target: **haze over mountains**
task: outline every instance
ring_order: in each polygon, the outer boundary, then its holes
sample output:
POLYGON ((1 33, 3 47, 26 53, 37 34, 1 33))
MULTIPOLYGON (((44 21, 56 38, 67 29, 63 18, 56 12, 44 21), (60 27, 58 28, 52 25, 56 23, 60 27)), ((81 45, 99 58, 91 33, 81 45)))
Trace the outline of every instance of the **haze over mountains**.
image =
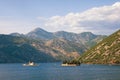
POLYGON ((48 32, 40 28, 37 28, 32 31, 28 33, 23 35, 24 34, 14 33, 9 34, 13 36, 25 37, 29 38, 32 39, 30 38, 34 39, 49 40, 58 38, 62 38, 69 41, 74 41, 72 42, 83 44, 87 47, 89 48, 94 45, 100 41, 107 36, 103 35, 96 35, 90 32, 85 32, 77 34, 77 33, 68 32, 64 31, 60 31, 52 33, 53 32, 48 32))
POLYGON ((59 61, 67 59, 75 58, 80 56, 80 55, 99 42, 104 38, 107 36, 101 35, 96 35, 90 32, 86 32, 78 34, 74 33, 67 32, 63 31, 59 31, 54 33, 50 32, 48 32, 40 28, 36 28, 36 29, 32 31, 27 34, 12 33, 9 35, 0 35, 0 42, 1 40, 0 47, 0 62, 26 62, 30 60, 38 62, 48 62, 59 61))
POLYGON ((77 42, 75 43, 80 43, 86 45, 91 44, 89 43, 93 43, 90 45, 88 46, 91 46, 93 44, 95 44, 95 43, 100 41, 105 37, 107 36, 101 35, 96 35, 90 32, 85 32, 77 34, 75 33, 70 32, 60 31, 54 33, 50 32, 48 32, 40 28, 37 28, 27 34, 25 35, 30 38, 31 38, 31 37, 35 39, 41 39, 48 40, 58 38, 62 38, 67 40, 77 42))

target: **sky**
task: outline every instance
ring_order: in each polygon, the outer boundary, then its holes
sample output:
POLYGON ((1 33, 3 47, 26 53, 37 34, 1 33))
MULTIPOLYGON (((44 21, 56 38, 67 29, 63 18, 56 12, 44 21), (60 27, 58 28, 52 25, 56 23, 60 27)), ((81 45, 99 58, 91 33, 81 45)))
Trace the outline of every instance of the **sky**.
POLYGON ((120 29, 120 0, 0 0, 0 34, 8 34, 16 32, 25 34, 29 32, 38 27, 46 30, 47 31, 52 32, 61 31, 65 31, 77 33, 86 32, 91 32, 95 34, 98 34, 109 35, 116 31, 120 29))

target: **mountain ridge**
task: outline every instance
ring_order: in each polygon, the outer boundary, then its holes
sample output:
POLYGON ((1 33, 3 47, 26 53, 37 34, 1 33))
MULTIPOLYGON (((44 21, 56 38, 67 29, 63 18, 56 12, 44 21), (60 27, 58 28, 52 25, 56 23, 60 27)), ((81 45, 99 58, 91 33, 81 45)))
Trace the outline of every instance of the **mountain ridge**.
POLYGON ((28 37, 32 38, 48 40, 58 38, 63 38, 67 40, 76 42, 77 43, 84 44, 84 45, 89 46, 87 45, 86 45, 89 41, 89 43, 94 43, 94 44, 98 43, 100 37, 100 39, 102 39, 106 37, 106 35, 96 35, 91 32, 83 32, 78 34, 76 33, 63 31, 52 32, 54 33, 50 32, 49 32, 40 28, 37 28, 27 34, 25 35, 28 37), (98 42, 97 40, 98 37, 98 42))
POLYGON ((40 28, 37 28, 32 31, 26 34, 27 37, 31 38, 31 37, 35 39, 35 38, 40 39, 38 38, 43 39, 48 39, 46 40, 54 38, 53 33, 49 32, 46 31, 40 28))
MULTIPOLYGON (((11 62, 17 58, 17 59, 20 59, 15 61, 21 62, 29 61, 28 60, 28 59, 39 62, 59 61, 67 59, 77 58, 78 57, 83 53, 88 50, 91 46, 95 45, 96 43, 104 38, 105 37, 101 35, 101 37, 91 33, 92 32, 87 32, 80 34, 72 33, 63 31, 55 32, 57 33, 48 32, 40 28, 37 28, 27 34, 11 33, 13 34, 8 35, 4 35, 3 41, 2 38, 0 38, 0 41, 3 43, 0 43, 1 55, 5 57, 6 54, 6 58, 0 58, 5 60, 2 62, 11 62), (9 60, 10 55, 12 58, 13 56, 13 60, 9 60), (10 53, 6 50, 11 50, 11 52, 10 53), (27 35, 30 34, 30 36, 27 35), (10 36, 11 38, 11 39, 9 38, 10 36), (37 58, 34 57, 36 56, 37 58), (30 50, 31 49, 33 50, 30 50), (31 51, 33 52, 30 52, 31 51)), ((1 37, 1 34, 0 36, 1 37)))

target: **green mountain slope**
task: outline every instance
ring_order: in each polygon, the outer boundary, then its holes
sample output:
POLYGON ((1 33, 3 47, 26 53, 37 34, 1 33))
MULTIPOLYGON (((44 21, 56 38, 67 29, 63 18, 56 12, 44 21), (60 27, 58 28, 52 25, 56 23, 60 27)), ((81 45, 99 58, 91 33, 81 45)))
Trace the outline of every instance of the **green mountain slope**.
POLYGON ((108 37, 106 38, 94 47, 93 48, 89 50, 85 53, 82 55, 81 60, 83 63, 87 63, 102 64, 116 64, 120 63, 120 30, 118 30, 118 31, 114 33, 108 37))
POLYGON ((4 63, 4 62, 8 63, 9 61, 9 63, 14 62, 26 62, 30 60, 30 61, 41 62, 49 62, 58 61, 71 58, 77 57, 86 50, 85 46, 83 45, 80 46, 80 45, 70 41, 63 39, 57 39, 59 38, 48 40, 32 39, 23 37, 19 37, 7 35, 0 35, 0 63, 4 63))
POLYGON ((6 35, 0 35, 0 63, 8 63, 23 62, 33 61, 38 62, 48 62, 55 61, 55 60, 52 56, 48 55, 44 52, 40 51, 35 48, 29 43, 34 42, 36 41, 32 41, 24 38, 17 37, 6 35))
POLYGON ((0 62, 26 62, 30 60, 38 62, 48 62, 64 60, 78 57, 92 46, 96 44, 98 42, 102 40, 105 36, 97 35, 95 35, 90 32, 86 32, 78 34, 74 33, 67 32, 63 31, 59 31, 55 33, 49 32, 46 31, 40 28, 36 28, 36 29, 32 31, 27 34, 26 35, 17 33, 13 33, 9 35, 0 35, 0 62))

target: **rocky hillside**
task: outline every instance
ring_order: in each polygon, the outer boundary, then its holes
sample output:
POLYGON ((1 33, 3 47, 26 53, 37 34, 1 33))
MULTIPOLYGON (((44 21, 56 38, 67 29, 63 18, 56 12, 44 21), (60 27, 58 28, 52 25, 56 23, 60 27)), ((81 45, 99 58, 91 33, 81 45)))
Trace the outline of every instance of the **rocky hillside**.
POLYGON ((62 38, 61 39, 55 38, 57 39, 46 40, 48 41, 43 41, 43 40, 35 42, 31 42, 31 45, 35 48, 40 51, 45 52, 45 54, 52 56, 54 59, 58 60, 62 60, 66 59, 73 58, 80 56, 80 54, 81 54, 86 50, 87 50, 85 46, 84 45, 80 45, 73 42, 71 42, 62 38))
POLYGON ((118 30, 118 31, 114 33, 108 37, 106 38, 94 47, 89 50, 84 54, 83 55, 81 58, 81 60, 83 63, 87 63, 100 64, 120 64, 120 30, 118 30))
POLYGON ((48 32, 40 28, 37 28, 27 34, 25 35, 29 38, 40 39, 46 39, 47 40, 55 38, 56 37, 52 34, 54 33, 48 32))
POLYGON ((69 58, 70 57, 74 57, 72 58, 80 56, 80 54, 81 54, 87 50, 87 49, 84 45, 75 43, 76 42, 73 42, 66 40, 63 38, 57 38, 55 39, 54 39, 47 41, 45 45, 51 48, 52 48, 52 49, 57 51, 57 56, 62 58, 63 57, 64 59, 65 56, 69 58))
POLYGON ((0 35, 0 60, 1 64, 3 62, 26 62, 30 60, 32 61, 39 62, 49 62, 58 61, 66 59, 73 58, 77 57, 86 50, 87 50, 84 45, 80 45, 61 38, 62 39, 55 38, 57 39, 46 40, 34 39, 30 39, 23 37, 19 37, 7 35, 0 35))
POLYGON ((77 43, 82 44, 87 47, 85 48, 89 48, 88 49, 93 46, 99 42, 104 38, 107 36, 103 35, 96 35, 90 32, 85 32, 78 34, 70 32, 60 31, 54 33, 46 31, 40 28, 37 28, 25 35, 26 36, 29 38, 40 39, 49 40, 57 38, 59 39, 60 38, 64 38, 66 40, 77 43))
POLYGON ((59 61, 67 59, 75 58, 78 57, 92 46, 96 44, 98 42, 102 40, 105 36, 92 34, 91 32, 87 32, 81 33, 79 34, 62 31, 54 32, 56 33, 48 32, 40 28, 36 28, 36 29, 32 31, 27 34, 11 33, 13 34, 7 35, 0 35, 0 62, 25 62, 30 60, 38 62, 46 62, 59 61))

